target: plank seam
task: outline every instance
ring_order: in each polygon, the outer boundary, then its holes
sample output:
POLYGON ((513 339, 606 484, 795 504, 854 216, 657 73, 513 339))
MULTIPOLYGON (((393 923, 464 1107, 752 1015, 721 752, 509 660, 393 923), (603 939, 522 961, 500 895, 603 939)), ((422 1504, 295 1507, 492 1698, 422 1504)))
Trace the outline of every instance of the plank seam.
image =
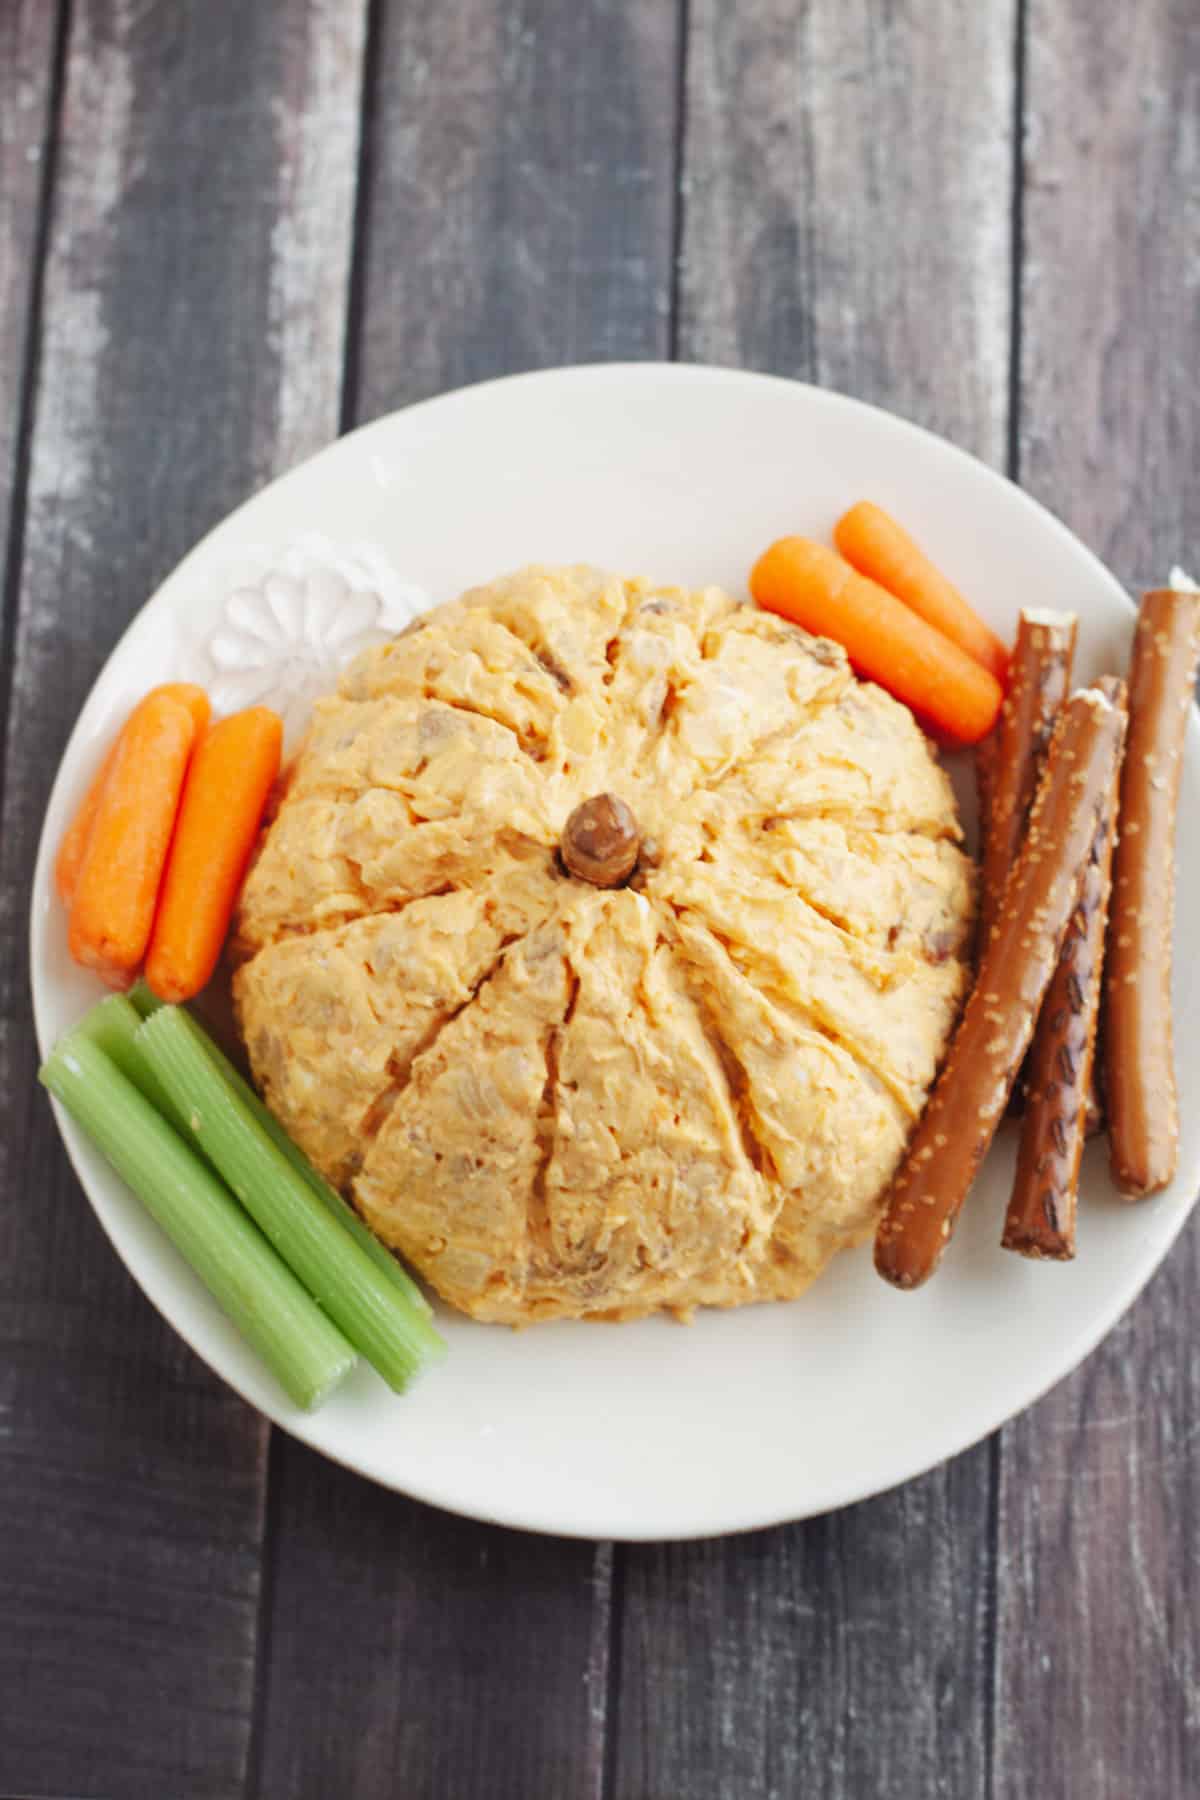
MULTIPOLYGON (((1016 483, 1020 478, 1020 421, 1023 337, 1024 181, 1028 0, 1015 0, 1013 47, 1013 88, 1011 173, 1010 302, 1010 348, 1007 435, 1007 474, 1016 483)), ((984 1631, 985 1635, 983 1772, 985 1800, 995 1800, 1000 1664, 999 1578, 1001 1490, 1005 1427, 994 1433, 988 1445, 988 1537, 990 1548, 985 1595, 984 1631)))
POLYGON ((983 1686, 983 1782, 984 1800, 993 1800, 995 1789, 997 1695, 999 1676, 999 1530, 1001 1467, 1003 1428, 992 1435, 988 1445, 987 1534, 990 1550, 984 1593, 984 1616, 983 1620, 985 1664, 983 1686))
POLYGON ((282 1474, 281 1461, 282 1433, 273 1425, 269 1432, 264 1489, 263 1530, 261 1540, 259 1588, 256 1621, 250 1731, 246 1754, 244 1792, 245 1800, 254 1800, 261 1794, 265 1763, 266 1729, 271 1696, 274 1600, 277 1581, 278 1546, 282 1523, 282 1474))
POLYGON ((1023 341, 1024 181, 1024 140, 1026 113, 1027 0, 1016 0, 1014 27, 1013 73, 1011 238, 1010 243, 1010 350, 1008 412, 1007 473, 1015 483, 1020 480, 1020 418, 1023 341))
POLYGON ((605 1742, 599 1800, 616 1800, 619 1774, 620 1724, 626 1579, 626 1569, 629 1547, 616 1542, 613 1547, 610 1578, 609 1625, 609 1644, 605 1706, 605 1742))
MULTIPOLYGON (((373 150, 373 125, 377 104, 381 0, 367 0, 358 111, 359 122, 349 271, 347 281, 338 421, 339 436, 356 423, 359 387, 360 343, 365 303, 365 255, 373 150)), ((272 1633, 279 1539, 282 1528, 283 1438, 277 1426, 269 1427, 250 1739, 246 1755, 245 1800, 254 1800, 261 1794, 266 1762, 267 1721, 270 1704, 272 1633)))
POLYGON ((2 747, 6 746, 14 680, 17 623, 24 558, 28 497, 37 391, 41 370, 44 297, 55 186, 57 181, 72 0, 60 0, 52 48, 52 64, 42 143, 41 168, 32 251, 33 272, 29 288, 25 341, 16 404, 17 416, 10 525, 6 564, 0 584, 3 606, 0 622, 0 808, 5 800, 6 769, 2 747))
POLYGON ((688 47, 690 31, 690 0, 678 0, 675 87, 675 125, 672 179, 673 205, 671 220, 671 260, 669 276, 668 358, 672 363, 679 360, 681 325, 681 303, 686 203, 684 174, 688 117, 687 90, 688 47))
POLYGON ((357 417, 359 405, 362 331, 365 314, 366 268, 370 196, 374 182, 375 134, 380 79, 382 16, 381 0, 367 0, 359 100, 359 132, 349 274, 347 283, 338 430, 340 436, 361 421, 357 417))

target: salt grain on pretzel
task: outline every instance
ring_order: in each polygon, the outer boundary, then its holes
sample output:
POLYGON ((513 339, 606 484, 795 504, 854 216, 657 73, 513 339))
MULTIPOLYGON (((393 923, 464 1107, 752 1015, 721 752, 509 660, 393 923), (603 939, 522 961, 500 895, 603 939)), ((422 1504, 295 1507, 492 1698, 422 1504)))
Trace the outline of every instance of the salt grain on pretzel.
POLYGON ((1124 738, 1126 715, 1097 688, 1078 691, 1062 710, 1050 743, 1026 835, 1007 883, 995 925, 946 1062, 894 1185, 876 1237, 875 1262, 880 1275, 901 1288, 915 1288, 928 1278, 941 1258, 972 1180, 1002 1116, 1077 903, 1088 855, 1116 774, 1124 738))
POLYGON ((1113 1176, 1129 1198, 1158 1192, 1172 1180, 1178 1163, 1178 1106, 1174 1070, 1170 997, 1176 815, 1185 735, 1200 654, 1200 592, 1169 588, 1147 592, 1141 604, 1129 676, 1129 742, 1123 770, 1105 988, 1106 1096, 1113 1176))
MULTIPOLYGON (((1032 1258, 1068 1260, 1074 1256, 1077 1186, 1092 1099, 1092 1073, 1098 1020, 1119 782, 1115 778, 1087 859, 1080 896, 1040 1013, 1026 1069, 1026 1104, 1015 1179, 1002 1238, 1003 1246, 1032 1258)), ((1115 707, 1126 705, 1123 682, 1108 679, 1098 684, 1115 707)))

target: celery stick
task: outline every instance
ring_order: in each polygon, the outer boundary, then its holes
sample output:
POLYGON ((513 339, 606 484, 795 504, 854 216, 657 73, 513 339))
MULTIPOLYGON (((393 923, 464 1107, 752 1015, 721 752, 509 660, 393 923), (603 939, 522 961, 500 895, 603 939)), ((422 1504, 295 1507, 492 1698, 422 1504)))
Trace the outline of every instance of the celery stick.
POLYGON ((39 1072, 41 1081, 69 1111, 161 1226, 234 1324, 260 1354, 289 1396, 303 1409, 316 1408, 348 1373, 356 1359, 349 1343, 313 1301, 232 1196, 113 1062, 85 1035, 73 1032, 56 1047, 39 1072))
POLYGON ((166 1003, 160 1000, 149 987, 144 978, 140 978, 128 991, 126 997, 142 1019, 148 1018, 166 1003))
MULTIPOLYGON (((432 1317, 432 1309, 424 1293, 396 1256, 381 1243, 358 1215, 316 1169, 244 1077, 189 1011, 178 1009, 234 1093, 244 1102, 281 1152, 308 1183, 318 1200, 346 1228, 393 1284, 417 1306, 425 1317, 432 1317)), ((142 980, 128 994, 132 1006, 141 1019, 148 1018, 165 1006, 142 980)))
POLYGON ((282 1153, 307 1183, 318 1200, 359 1243, 365 1252, 387 1277, 427 1318, 432 1316, 432 1309, 424 1294, 402 1264, 374 1235, 355 1211, 319 1173, 255 1091, 192 1015, 180 1007, 179 1012, 196 1039, 201 1043, 234 1095, 242 1101, 282 1153))
POLYGON ((74 1029, 74 1034, 83 1036, 105 1054, 127 1080, 131 1082, 167 1121, 186 1136, 186 1126, 141 1047, 135 1040, 142 1018, 127 996, 114 994, 94 1005, 74 1029))
POLYGON ((139 1029, 137 1038, 201 1148, 307 1288, 390 1385, 400 1392, 423 1365, 444 1351, 444 1344, 431 1324, 315 1196, 310 1185, 261 1126, 252 1110, 232 1091, 178 1008, 167 1006, 152 1015, 139 1029))

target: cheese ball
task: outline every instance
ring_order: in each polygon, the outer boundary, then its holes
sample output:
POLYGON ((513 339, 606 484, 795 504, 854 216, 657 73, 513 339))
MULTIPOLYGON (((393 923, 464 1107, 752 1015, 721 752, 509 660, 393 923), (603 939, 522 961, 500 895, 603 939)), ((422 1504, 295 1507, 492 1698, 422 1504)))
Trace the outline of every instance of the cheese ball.
POLYGON ((375 1230, 450 1303, 479 1319, 517 1324, 562 1317, 626 1317, 797 1296, 842 1248, 869 1237, 938 1067, 966 990, 975 893, 949 780, 908 709, 853 674, 842 649, 713 589, 691 592, 581 567, 533 567, 466 594, 354 662, 316 712, 244 886, 236 926, 235 1004, 253 1074, 274 1114, 375 1230))

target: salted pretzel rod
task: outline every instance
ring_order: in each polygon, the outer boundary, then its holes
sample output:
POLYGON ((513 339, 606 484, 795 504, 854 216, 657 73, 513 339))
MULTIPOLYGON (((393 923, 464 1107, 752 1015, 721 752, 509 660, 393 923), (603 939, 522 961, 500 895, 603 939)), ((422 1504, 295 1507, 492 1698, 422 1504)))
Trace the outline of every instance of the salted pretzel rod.
POLYGON ((1077 617, 1068 613, 1022 610, 1010 665, 1009 684, 982 768, 984 808, 979 944, 982 951, 995 924, 1007 876, 1013 865, 1036 790, 1040 769, 1054 725, 1069 688, 1077 631, 1077 617))
POLYGON ((981 849, 986 843, 989 830, 997 748, 998 728, 976 746, 974 756, 979 826, 979 841, 981 849))
POLYGON ((1086 861, 1111 789, 1124 741, 1125 714, 1096 687, 1073 694, 1054 729, 1024 840, 1008 880, 999 912, 948 1056, 891 1191, 875 1240, 875 1267, 885 1279, 906 1290, 924 1283, 940 1261, 971 1183, 1000 1121, 1079 897, 1086 861))
MULTIPOLYGON (((1089 852, 1077 906, 1069 924, 1060 957, 1043 1002, 1025 1071, 1025 1107, 1016 1174, 1001 1241, 1004 1247, 1035 1259, 1069 1260, 1074 1256, 1078 1176, 1093 1100, 1092 1076, 1098 1025, 1120 772, 1114 778, 1089 852)), ((1108 677, 1097 685, 1115 707, 1125 708, 1125 683, 1108 677)))
POLYGON ((1184 739, 1200 654, 1200 593, 1166 588, 1146 593, 1141 603, 1129 675, 1129 744, 1122 774, 1105 992, 1105 1083, 1112 1172, 1120 1191, 1133 1199, 1159 1191, 1173 1179, 1178 1161, 1178 1104, 1174 1068, 1170 995, 1175 874, 1175 831, 1184 739))

